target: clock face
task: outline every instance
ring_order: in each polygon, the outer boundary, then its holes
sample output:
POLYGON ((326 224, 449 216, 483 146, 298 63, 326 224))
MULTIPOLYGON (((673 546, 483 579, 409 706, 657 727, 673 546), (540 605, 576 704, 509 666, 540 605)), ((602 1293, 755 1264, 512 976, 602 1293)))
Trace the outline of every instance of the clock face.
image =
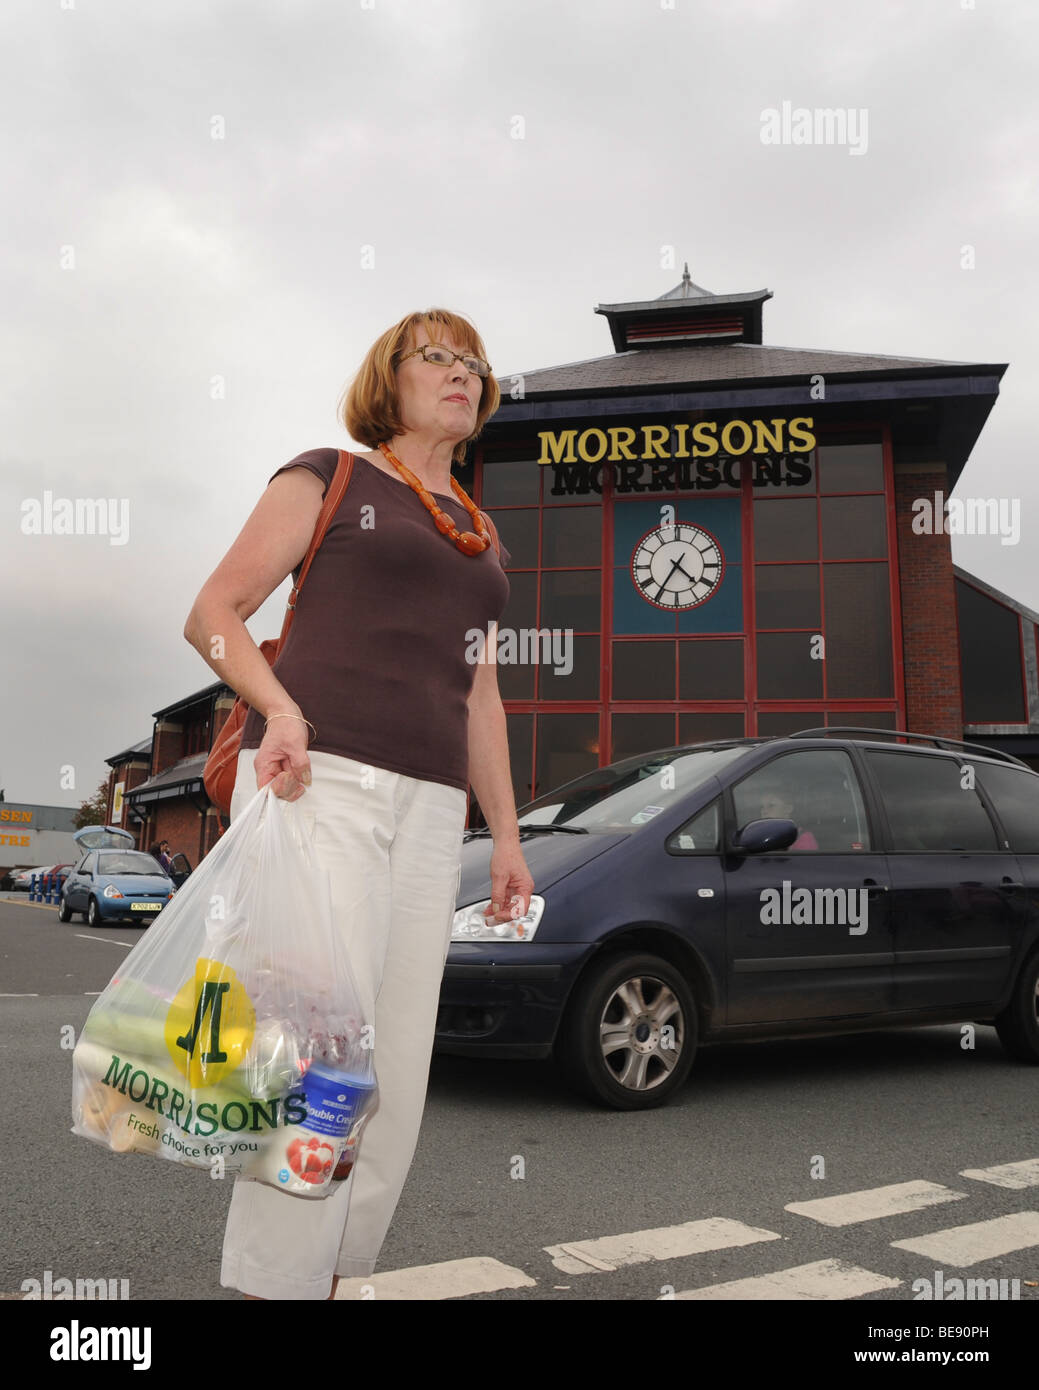
POLYGON ((634 583, 644 598, 657 607, 670 611, 686 610, 702 604, 717 590, 724 572, 724 559, 719 544, 711 534, 698 526, 676 522, 650 531, 638 542, 632 556, 631 566, 634 583))

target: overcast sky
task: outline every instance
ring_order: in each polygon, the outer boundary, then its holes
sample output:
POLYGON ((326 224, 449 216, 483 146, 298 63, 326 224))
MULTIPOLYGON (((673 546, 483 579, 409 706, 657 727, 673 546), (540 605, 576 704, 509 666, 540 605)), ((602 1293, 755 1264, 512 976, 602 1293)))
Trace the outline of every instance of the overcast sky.
MULTIPOLYGON (((613 353, 597 304, 653 298, 676 285, 686 259, 694 281, 719 294, 769 287, 763 331, 768 344, 1010 365, 998 401, 955 494, 1020 498, 1021 539, 1012 547, 991 536, 953 538, 954 561, 1039 610, 1035 404, 1039 362, 1036 305, 1039 6, 1025 0, 601 0, 177 0, 5 0, 0 13, 6 251, 2 259, 0 494, 5 589, 0 618, 4 670, 0 782, 10 800, 77 806, 109 771, 102 759, 151 734, 152 711, 211 683, 214 675, 181 635, 188 610, 276 468, 305 448, 351 443, 335 419, 336 399, 375 337, 409 310, 445 304, 474 320, 498 376, 613 353), (128 538, 23 534, 25 505, 55 498, 121 498, 127 506, 128 538), (860 154, 845 146, 763 144, 762 112, 784 104, 858 112, 860 154)), ((255 639, 278 635, 287 584, 248 623, 255 639)))

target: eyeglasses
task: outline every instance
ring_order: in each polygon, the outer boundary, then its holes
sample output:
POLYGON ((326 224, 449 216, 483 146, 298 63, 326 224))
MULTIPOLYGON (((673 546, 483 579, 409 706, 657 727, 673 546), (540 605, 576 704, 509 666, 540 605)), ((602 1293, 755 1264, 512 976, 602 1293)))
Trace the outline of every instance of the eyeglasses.
POLYGON ((468 371, 482 378, 486 378, 492 370, 489 364, 480 357, 462 353, 456 353, 442 345, 426 344, 399 358, 401 362, 414 355, 421 353, 425 361, 442 366, 451 366, 457 360, 461 360, 468 371))

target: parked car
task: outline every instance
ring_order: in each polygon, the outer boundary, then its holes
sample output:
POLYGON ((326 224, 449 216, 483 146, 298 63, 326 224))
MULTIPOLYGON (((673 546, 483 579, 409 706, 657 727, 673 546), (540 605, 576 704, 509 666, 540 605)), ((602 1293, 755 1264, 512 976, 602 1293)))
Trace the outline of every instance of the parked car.
POLYGON ((172 897, 175 890, 174 882, 151 855, 137 850, 132 835, 115 827, 91 826, 75 832, 73 839, 85 850, 84 856, 64 882, 58 916, 60 921, 69 923, 76 912, 82 912, 90 926, 96 926, 104 922, 130 920, 139 925, 149 924, 172 897))
POLYGON ((979 745, 897 731, 810 729, 790 737, 726 740, 662 750, 596 769, 520 809, 521 843, 536 886, 525 918, 488 929, 490 839, 485 829, 466 833, 457 908, 440 1000, 435 1047, 441 1052, 492 1057, 554 1058, 575 1088, 617 1110, 660 1106, 684 1083, 700 1044, 966 1022, 993 1024, 1008 1054, 1039 1064, 1039 776, 1016 759, 979 745))
POLYGON ((33 876, 42 876, 52 872, 54 866, 44 866, 25 869, 12 873, 10 884, 10 891, 31 891, 33 876))

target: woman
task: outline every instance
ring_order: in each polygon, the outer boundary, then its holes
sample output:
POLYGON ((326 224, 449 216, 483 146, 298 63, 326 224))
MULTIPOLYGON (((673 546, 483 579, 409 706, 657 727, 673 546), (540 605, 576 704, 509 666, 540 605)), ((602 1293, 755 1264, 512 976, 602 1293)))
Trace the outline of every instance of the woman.
POLYGON ((467 630, 497 622, 510 590, 494 548, 439 528, 416 486, 425 487, 459 533, 486 534, 485 521, 453 491, 451 469, 501 400, 480 339, 468 321, 444 309, 407 315, 375 342, 346 394, 341 423, 370 450, 356 455, 349 485, 307 576, 288 638, 275 666, 270 668, 243 623, 304 558, 337 460, 334 448, 308 451, 277 470, 234 544, 202 589, 185 626, 185 636, 251 708, 243 732, 231 817, 265 784, 288 801, 304 797, 317 854, 329 871, 337 921, 373 1032, 379 1097, 362 1137, 353 1171, 322 1200, 306 1200, 246 1179, 235 1182, 225 1237, 221 1282, 254 1298, 334 1298, 339 1276, 371 1275, 414 1155, 425 1098, 439 993, 460 878, 460 850, 471 783, 493 836, 489 924, 525 915, 534 883, 521 852, 503 712, 490 641, 481 664, 466 661, 467 630))

